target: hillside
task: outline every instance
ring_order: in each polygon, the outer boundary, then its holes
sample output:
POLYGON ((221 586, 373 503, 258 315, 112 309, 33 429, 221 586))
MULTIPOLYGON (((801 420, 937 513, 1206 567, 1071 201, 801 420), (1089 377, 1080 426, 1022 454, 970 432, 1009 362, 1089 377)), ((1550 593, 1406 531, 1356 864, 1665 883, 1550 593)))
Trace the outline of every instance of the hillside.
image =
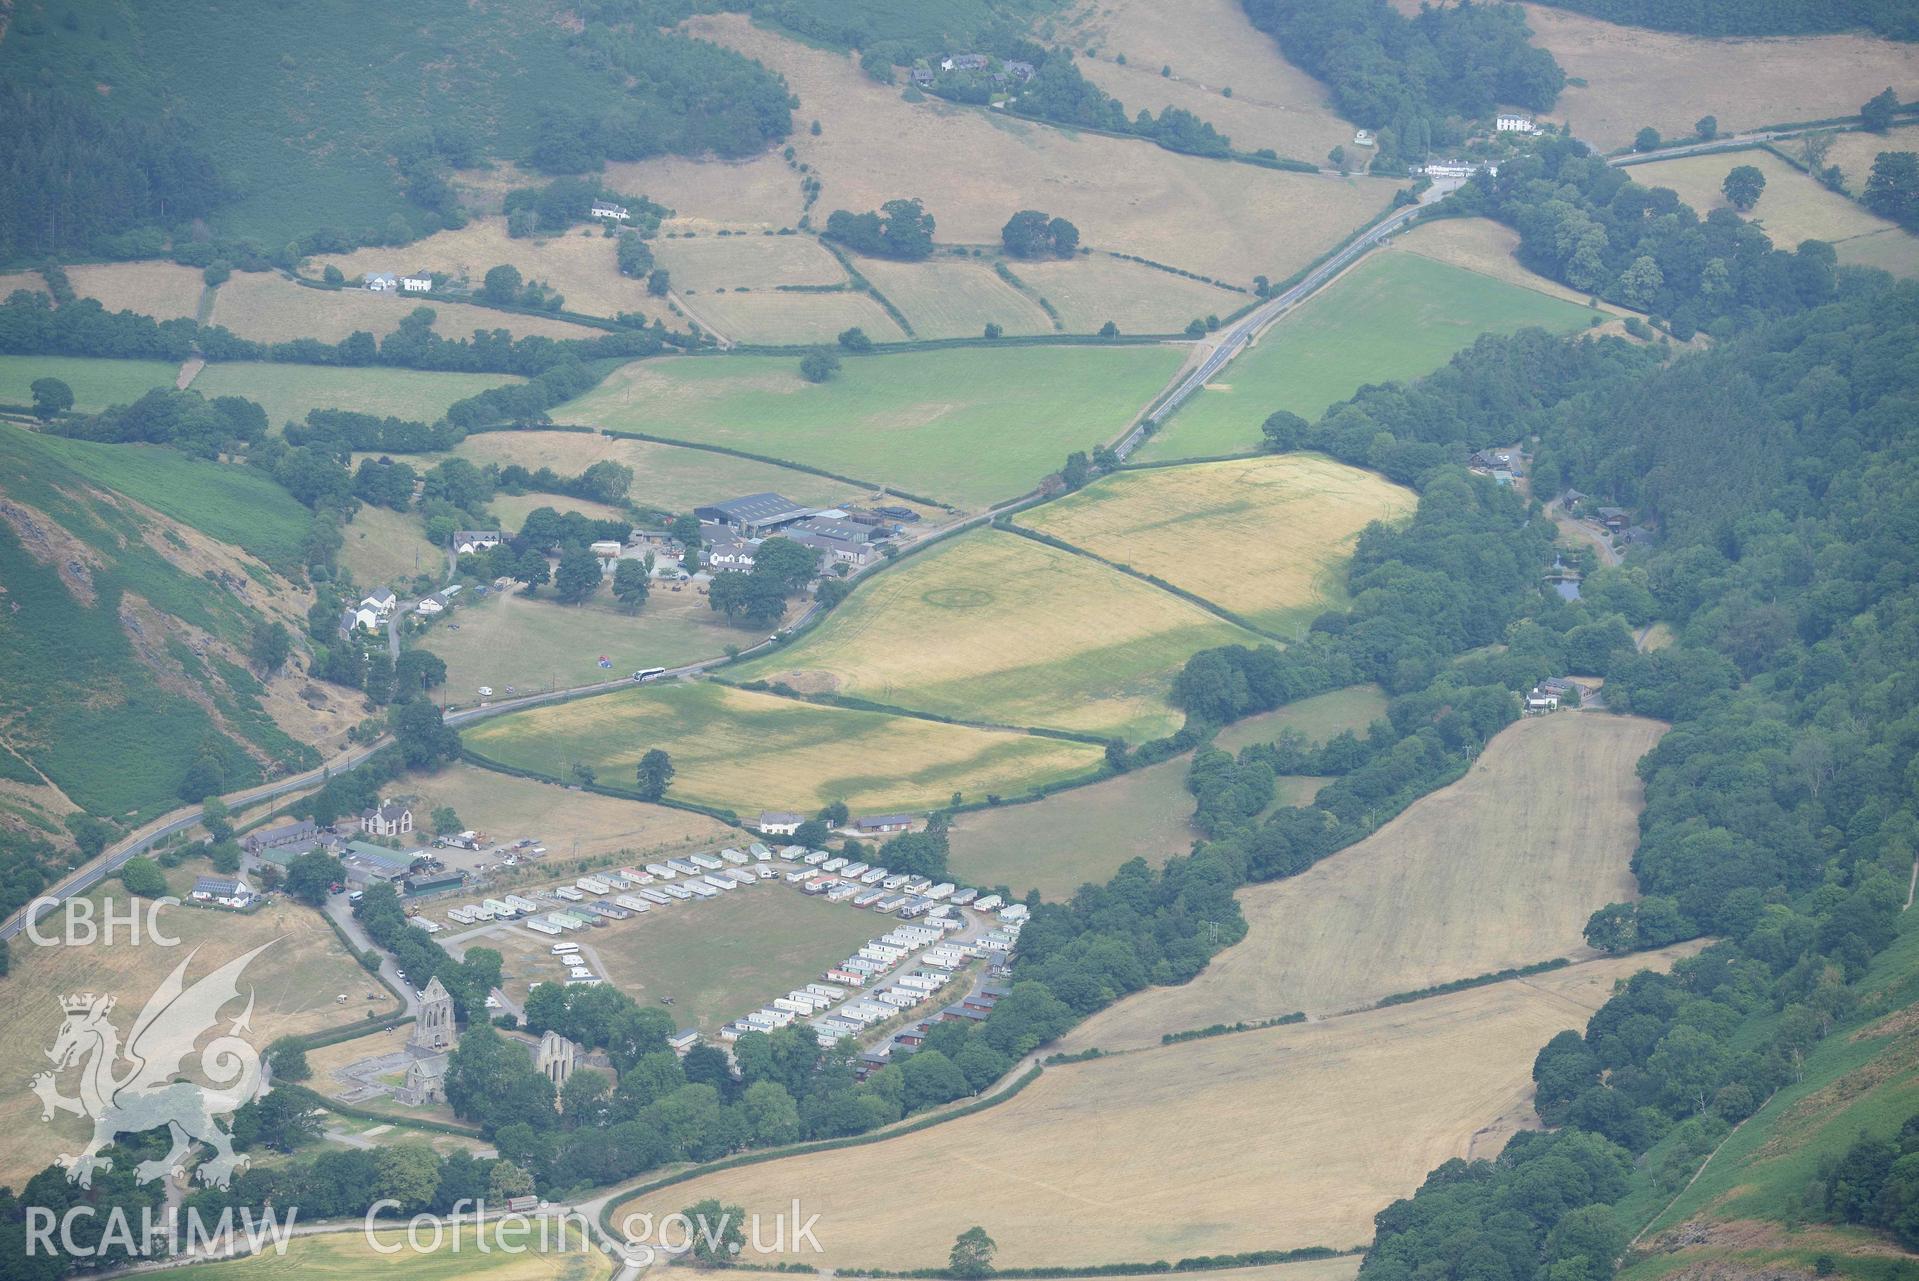
POLYGON ((21 789, 19 806, 0 813, 0 825, 55 817, 76 807, 103 818, 135 820, 177 805, 179 785, 198 754, 217 756, 229 788, 257 781, 276 763, 316 763, 318 743, 341 728, 344 709, 320 695, 311 707, 294 693, 302 683, 290 673, 263 682, 247 665, 248 637, 257 622, 278 621, 299 632, 307 601, 272 565, 296 566, 307 513, 268 480, 237 467, 193 460, 172 451, 54 439, 0 425, 0 579, 6 599, 0 614, 0 687, 36 691, 32 699, 8 700, 0 730, 9 752, 7 778, 21 789))

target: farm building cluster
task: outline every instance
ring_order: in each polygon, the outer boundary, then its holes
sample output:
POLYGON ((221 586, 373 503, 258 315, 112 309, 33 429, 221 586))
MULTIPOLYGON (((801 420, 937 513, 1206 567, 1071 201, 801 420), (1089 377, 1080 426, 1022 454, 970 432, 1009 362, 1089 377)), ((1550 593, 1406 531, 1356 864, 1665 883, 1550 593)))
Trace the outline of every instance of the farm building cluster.
POLYGON ((756 550, 767 537, 781 537, 814 551, 823 569, 862 568, 884 554, 891 541, 904 533, 906 524, 919 518, 910 507, 890 505, 873 509, 809 507, 770 491, 697 506, 693 512, 699 522, 709 572, 747 571, 753 568, 756 550))

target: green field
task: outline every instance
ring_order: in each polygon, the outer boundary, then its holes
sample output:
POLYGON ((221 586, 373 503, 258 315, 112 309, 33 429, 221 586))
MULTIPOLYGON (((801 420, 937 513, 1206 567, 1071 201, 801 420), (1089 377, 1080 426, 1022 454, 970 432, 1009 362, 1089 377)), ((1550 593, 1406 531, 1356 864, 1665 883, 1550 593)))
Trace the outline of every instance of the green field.
POLYGON ((952 830, 950 866, 955 878, 977 886, 1008 886, 1018 897, 1033 889, 1052 902, 1065 900, 1084 882, 1104 884, 1121 865, 1137 856, 1156 866, 1172 855, 1186 853, 1197 836, 1188 823, 1197 803, 1184 784, 1191 756, 1181 756, 1088 786, 1067 790, 1035 802, 968 812, 957 817, 952 830))
POLYGON ((389 508, 362 505, 341 528, 343 540, 338 562, 364 593, 382 586, 398 587, 422 573, 432 577, 436 585, 444 579, 446 552, 427 541, 421 520, 416 512, 399 513, 389 508))
POLYGON ((117 491, 219 541, 238 546, 273 566, 297 568, 310 517, 306 509, 263 473, 248 467, 197 460, 165 446, 111 445, 41 435, 0 424, 0 456, 17 461, 30 452, 56 462, 99 486, 117 491))
POLYGON ((1386 716, 1387 698, 1380 686, 1370 684, 1347 687, 1293 702, 1272 711, 1247 717, 1221 729, 1215 736, 1213 745, 1223 750, 1237 752, 1250 744, 1274 742, 1289 729, 1303 735, 1310 743, 1321 743, 1348 729, 1363 736, 1369 724, 1386 716))
MULTIPOLYGON (((581 1248, 582 1230, 578 1222, 569 1222, 565 1252, 555 1248, 541 1254, 537 1228, 522 1236, 509 1224, 504 1238, 496 1238, 497 1222, 491 1220, 485 1230, 486 1251, 482 1252, 479 1242, 460 1235, 473 1230, 448 1228, 441 1249, 421 1252, 409 1248, 404 1227, 378 1233, 383 1251, 374 1251, 357 1223, 340 1232, 294 1238, 283 1256, 271 1250, 243 1259, 191 1265, 166 1273, 179 1281, 359 1281, 373 1273, 402 1273, 411 1281, 461 1281, 468 1277, 482 1277, 489 1281, 605 1281, 611 1267, 595 1247, 581 1248), (526 1247, 509 1254, 502 1246, 526 1247)), ((423 1226, 417 1239, 430 1246, 435 1234, 423 1226)), ((549 1244, 559 1246, 558 1226, 551 1229, 549 1244)))
POLYGON ((841 799, 857 812, 899 809, 921 811, 946 803, 954 793, 1019 795, 1036 786, 1092 772, 1101 764, 1102 750, 1094 745, 1009 732, 972 729, 907 717, 823 707, 704 682, 645 687, 511 714, 463 730, 467 749, 486 760, 564 778, 575 764, 590 766, 602 783, 630 787, 638 759, 650 748, 666 749, 677 771, 667 797, 754 812, 765 807, 811 811, 841 799))
POLYGON ((1173 677, 1195 651, 1220 645, 1259 643, 1259 638, 1174 595, 1086 558, 1007 533, 987 530, 952 538, 874 578, 800 641, 737 670, 737 678, 783 682, 806 692, 828 692, 968 720, 1098 733, 1141 741, 1176 731, 1182 717, 1165 699, 1173 677))
MULTIPOLYGON (((681 1026, 696 1026, 710 1034, 792 988, 816 978, 887 927, 871 913, 801 894, 781 881, 763 883, 707 901, 680 902, 610 926, 581 941, 596 957, 608 982, 646 1006, 658 1006, 670 997, 672 1011, 681 1026)), ((509 995, 522 996, 529 979, 555 979, 562 974, 550 952, 550 939, 517 933, 482 940, 485 946, 499 946, 506 959, 509 995)))
POLYGON ((0 355, 0 403, 31 405, 31 382, 47 376, 66 382, 75 394, 75 410, 96 411, 117 404, 128 404, 155 387, 173 387, 178 371, 177 366, 161 361, 116 360, 36 355, 0 355))
POLYGON ((759 637, 723 622, 691 588, 675 594, 661 583, 641 611, 629 614, 602 592, 595 601, 581 606, 564 605, 542 597, 528 599, 518 591, 477 601, 464 596, 462 607, 433 625, 422 645, 448 663, 448 701, 459 706, 477 702, 476 689, 488 685, 504 697, 509 687, 524 691, 577 686, 627 675, 644 666, 672 666, 722 653, 726 645, 749 643, 759 637), (597 666, 601 654, 613 660, 611 670, 597 666))
POLYGON ((338 367, 261 363, 226 363, 206 365, 191 386, 204 396, 237 395, 261 403, 273 428, 302 419, 312 408, 334 408, 428 422, 441 418, 452 403, 493 387, 523 381, 511 375, 452 373, 384 368, 338 367))
POLYGON ((1024 493, 1061 465, 1067 452, 1114 439, 1172 375, 1182 356, 1172 347, 1076 348, 947 349, 848 359, 838 377, 817 386, 800 379, 794 358, 755 356, 681 358, 635 362, 616 371, 599 387, 553 412, 554 420, 725 446, 769 457, 794 461, 968 506, 983 506, 1024 493))
POLYGON ((1255 345, 1224 368, 1207 388, 1189 401, 1135 455, 1140 461, 1237 453, 1258 447, 1263 419, 1283 408, 1311 419, 1366 384, 1415 378, 1432 371, 1485 332, 1510 332, 1532 325, 1566 333, 1584 327, 1593 313, 1582 306, 1413 253, 1371 256, 1265 332, 1255 345))

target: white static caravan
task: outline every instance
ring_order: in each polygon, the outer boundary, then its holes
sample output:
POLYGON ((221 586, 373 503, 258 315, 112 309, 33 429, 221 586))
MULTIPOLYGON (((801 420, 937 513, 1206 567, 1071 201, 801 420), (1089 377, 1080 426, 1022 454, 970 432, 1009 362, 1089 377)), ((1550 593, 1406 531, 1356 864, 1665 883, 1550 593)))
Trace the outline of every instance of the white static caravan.
POLYGON ((751 869, 737 867, 728 869, 725 876, 743 886, 752 886, 758 883, 759 878, 751 869))
POLYGON ((749 844, 747 852, 757 861, 764 861, 772 858, 773 853, 764 843, 756 841, 749 844))
POLYGON ((504 901, 516 911, 523 914, 540 910, 540 905, 531 899, 519 894, 508 894, 504 901))
POLYGON ((868 946, 858 949, 857 957, 863 959, 875 962, 884 966, 889 966, 898 962, 904 953, 891 949, 868 946))
POLYGON ((714 875, 706 875, 701 878, 701 883, 719 891, 730 891, 737 888, 737 883, 728 878, 714 875))
POLYGON ((720 891, 701 881, 687 883, 686 889, 692 895, 701 899, 710 899, 719 897, 720 891))
POLYGON ((826 901, 833 903, 844 902, 859 891, 856 885, 842 883, 826 892, 826 901))
POLYGON ((632 866, 620 868, 621 875, 633 886, 641 886, 650 884, 653 878, 650 874, 632 866))
POLYGON ((837 873, 847 866, 848 860, 843 857, 835 856, 828 859, 820 865, 822 871, 829 873, 837 873))
POLYGON ((809 1015, 815 1012, 816 1007, 809 1002, 783 996, 777 998, 771 1003, 775 1009, 795 1014, 804 1014, 809 1015))
POLYGON ((862 999, 846 1003, 839 1012, 845 1017, 851 1018, 868 1025, 879 1022, 894 1015, 897 1011, 887 1005, 866 999, 862 999))
POLYGON ((544 920, 530 920, 525 923, 528 928, 536 932, 547 935, 557 935, 561 932, 560 928, 544 920))
POLYGON ((869 868, 857 878, 864 884, 870 886, 879 885, 887 875, 886 868, 869 868))
POLYGON ((614 901, 618 906, 636 913, 645 913, 651 909, 652 903, 635 895, 623 894, 616 897, 614 901))
POLYGON ((684 876, 698 876, 701 872, 700 866, 684 859, 669 859, 666 864, 667 868, 684 876))
POLYGON ((494 920, 496 915, 493 909, 483 904, 468 904, 465 910, 477 921, 483 922, 494 920))
POLYGON ((657 879, 668 881, 673 880, 679 873, 674 869, 664 864, 658 863, 651 863, 646 866, 645 870, 657 879))
POLYGON ((978 899, 973 905, 977 911, 990 912, 999 909, 1003 904, 1002 898, 996 894, 990 894, 978 899))
POLYGON ((511 919, 517 915, 519 910, 508 902, 499 899, 489 898, 484 901, 483 907, 497 917, 505 919, 511 919))
POLYGON ((598 895, 603 895, 611 891, 612 887, 607 881, 593 876, 582 876, 575 881, 575 887, 586 893, 598 895))
POLYGON ((885 891, 878 889, 869 889, 856 894, 851 901, 856 908, 868 908, 885 896, 885 891))
POLYGON ((909 1009, 919 1004, 925 999, 925 995, 896 988, 890 988, 873 993, 874 998, 899 1009, 909 1009))
POLYGON ((673 899, 683 901, 694 897, 693 893, 685 887, 680 885, 665 885, 662 891, 673 899))
POLYGON ((850 1020, 837 1017, 825 1017, 815 1021, 810 1025, 824 1042, 829 1045, 846 1036, 857 1034, 860 1029, 860 1025, 850 1020))
POLYGON ((979 891, 972 888, 965 888, 957 891, 953 894, 950 901, 956 906, 965 906, 973 902, 978 896, 979 891))
POLYGON ((818 867, 826 862, 830 856, 826 851, 814 850, 804 855, 802 862, 809 867, 818 867))
POLYGON ((545 917, 546 921, 562 930, 569 931, 574 931, 581 928, 581 923, 568 913, 554 912, 545 917))
POLYGON ((452 908, 445 913, 449 920, 456 924, 465 926, 474 924, 476 918, 464 908, 452 908))
POLYGON ((739 850, 728 848, 721 851, 719 856, 724 862, 737 866, 744 866, 749 860, 747 855, 739 850))
POLYGON ((924 896, 937 901, 947 899, 954 893, 956 886, 952 883, 948 882, 934 885, 924 891, 924 896))
POLYGON ((905 895, 894 895, 883 898, 874 904, 873 910, 885 914, 890 914, 906 904, 909 900, 905 895))
POLYGON ((639 897, 654 904, 663 906, 668 905, 674 900, 665 892, 649 888, 639 891, 639 897))
POLYGON ((756 1030, 769 1030, 779 1025, 773 1014, 765 1010, 757 1010, 746 1015, 744 1021, 752 1026, 756 1030))
POLYGON ((847 864, 840 870, 840 874, 850 879, 855 879, 864 875, 867 871, 871 870, 870 865, 862 861, 856 861, 847 864))
POLYGON ((882 882, 883 887, 888 890, 896 890, 907 883, 911 878, 909 874, 890 874, 883 877, 882 882))
POLYGON ((847 994, 844 988, 816 982, 807 984, 804 990, 826 998, 830 1001, 843 999, 847 994))
POLYGON ((936 950, 929 952, 921 958, 921 963, 931 967, 946 971, 954 971, 964 964, 964 958, 948 952, 936 950))
POLYGON ((713 855, 701 853, 692 855, 687 860, 699 868, 709 871, 717 871, 725 865, 722 860, 713 855))
POLYGON ((843 984, 850 987, 863 987, 867 981, 866 976, 862 973, 844 968, 835 968, 825 971, 823 977, 836 984, 843 984))
POLYGON ((784 874, 784 878, 788 883, 797 885, 805 881, 813 875, 812 870, 805 868, 800 868, 784 874))
POLYGON ((408 923, 422 930, 430 935, 440 932, 443 927, 439 923, 422 916, 408 918, 408 923))
POLYGON ((900 976, 897 981, 901 987, 911 990, 929 993, 939 991, 948 982, 946 978, 915 973, 900 976))
POLYGON ((585 896, 579 889, 569 886, 556 886, 549 892, 559 898, 571 902, 578 902, 583 900, 585 896))

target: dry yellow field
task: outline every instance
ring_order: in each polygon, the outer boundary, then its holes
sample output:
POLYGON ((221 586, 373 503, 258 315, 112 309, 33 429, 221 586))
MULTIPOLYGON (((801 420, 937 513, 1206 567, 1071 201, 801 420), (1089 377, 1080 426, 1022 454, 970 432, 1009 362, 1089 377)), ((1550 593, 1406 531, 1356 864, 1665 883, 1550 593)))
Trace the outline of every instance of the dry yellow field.
POLYGON ((1532 1125, 1530 1068, 1537 1050, 1563 1028, 1582 1026, 1616 981, 1644 968, 1663 968, 1688 948, 1667 953, 1597 960, 1546 975, 1326 1021, 1237 1034, 1051 1068, 1011 1101, 910 1137, 738 1168, 673 1186, 617 1210, 670 1213, 709 1196, 767 1214, 799 1197, 808 1213, 819 1213, 817 1266, 895 1268, 941 1266, 956 1234, 978 1223, 997 1241, 999 1266, 1074 1265, 1316 1245, 1349 1248, 1370 1238, 1374 1213, 1415 1189, 1431 1169, 1452 1157, 1493 1156, 1515 1130, 1532 1125))
POLYGON ((1067 1049, 1155 1046, 1164 1034, 1291 1013, 1325 1014, 1364 1005, 1389 995, 1568 955, 1587 955, 1581 931, 1594 909, 1636 896, 1629 865, 1643 796, 1635 765, 1665 730, 1664 723, 1595 713, 1566 713, 1521 721, 1497 736, 1464 779, 1418 802, 1370 838, 1295 877, 1248 887, 1239 894, 1249 933, 1185 987, 1150 989, 1108 1008, 1068 1033, 1067 1049))
POLYGON ((1110 320, 1124 333, 1178 333, 1192 319, 1210 314, 1225 315, 1249 302, 1252 297, 1099 252, 1071 260, 1017 263, 1011 269, 1035 293, 1047 299, 1058 312, 1067 332, 1095 333, 1110 320))
MULTIPOLYGON (((159 928, 181 941, 178 946, 157 946, 147 937, 130 944, 123 925, 113 945, 37 946, 23 938, 14 941, 8 986, 9 1033, 0 1051, 0 1131, 15 1136, 0 1150, 0 1183, 14 1184, 47 1165, 60 1152, 78 1152, 91 1126, 68 1114, 42 1124, 40 1102, 28 1089, 31 1076, 52 1067, 43 1053, 52 1046, 63 1017, 58 998, 77 993, 112 993, 118 1002, 111 1019, 124 1037, 144 1003, 174 967, 193 954, 185 979, 189 983, 257 946, 273 943, 242 976, 241 999, 223 1012, 228 1022, 239 1013, 249 986, 254 996, 251 1042, 260 1049, 281 1035, 310 1032, 393 1011, 397 1004, 345 951, 318 912, 282 901, 249 916, 186 905, 159 909, 159 928), (334 1000, 342 992, 351 998, 344 1006, 334 1000)), ((117 913, 128 912, 131 900, 116 880, 86 897, 94 906, 96 923, 109 900, 117 913)), ((196 860, 168 874, 170 888, 181 894, 210 865, 196 860)), ((42 936, 61 937, 63 918, 57 914, 40 925, 42 936)), ((74 1076, 68 1072, 57 1082, 67 1094, 74 1091, 74 1076)), ((182 1065, 189 1076, 198 1073, 197 1058, 182 1065)))
POLYGON ((715 288, 769 289, 778 285, 832 285, 848 279, 840 263, 810 235, 770 236, 755 234, 735 236, 708 235, 690 239, 661 237, 653 243, 657 264, 668 269, 674 291, 684 294, 689 288, 705 293, 715 288))
POLYGON ((489 506, 507 530, 518 530, 532 510, 549 507, 562 513, 577 512, 593 520, 625 521, 629 519, 620 508, 593 500, 541 492, 530 492, 525 494, 498 494, 489 506))
MULTIPOLYGON (((1384 249, 1388 252, 1411 252, 1569 301, 1586 303, 1590 296, 1526 269, 1514 256, 1519 240, 1517 231, 1486 218, 1444 218, 1418 224, 1412 230, 1393 236, 1384 249)), ((1609 314, 1620 314, 1604 303, 1600 306, 1609 314)))
POLYGON ((1691 135, 1695 120, 1716 114, 1721 132, 1742 131, 1769 124, 1828 118, 1856 113, 1864 100, 1889 84, 1904 92, 1919 76, 1919 48, 1883 39, 1854 35, 1753 39, 1712 39, 1671 34, 1618 25, 1538 4, 1525 6, 1535 44, 1550 50, 1569 76, 1586 79, 1586 87, 1569 86, 1560 94, 1552 118, 1571 122, 1578 136, 1608 150, 1629 144, 1639 128, 1650 125, 1669 138, 1691 135))
POLYGON ((1075 48, 1094 50, 1095 58, 1079 63, 1086 76, 1125 103, 1129 113, 1171 105, 1192 111, 1227 134, 1241 151, 1269 147, 1282 155, 1319 164, 1333 145, 1350 143, 1354 128, 1331 111, 1325 86, 1285 59, 1273 39, 1254 28, 1234 0, 1185 0, 1173 5, 1147 0, 1088 0, 1064 20, 1075 48), (1172 67, 1171 79, 1159 76, 1162 66, 1172 67), (1219 92, 1227 87, 1234 92, 1229 100, 1219 92), (1124 54, 1125 67, 1114 60, 1124 54))
POLYGON ((639 758, 653 746, 667 750, 677 771, 668 796, 752 812, 766 807, 814 811, 837 799, 858 811, 923 810, 945 803, 956 790, 968 795, 1020 794, 1041 783, 1089 773, 1101 763, 1102 752, 1092 744, 943 724, 916 718, 819 706, 706 682, 651 686, 488 720, 463 731, 467 746, 486 759, 563 778, 574 762, 594 767, 602 781, 630 781, 639 758))
POLYGON ((202 271, 168 262, 146 261, 68 267, 66 274, 79 297, 97 299, 108 312, 129 310, 161 320, 195 316, 205 286, 202 271))
POLYGON ((1182 718, 1165 699, 1173 677, 1192 652, 1219 645, 1258 643, 1258 638, 1175 596, 1078 555, 1008 533, 987 530, 949 540, 873 579, 799 642, 737 671, 738 678, 784 682, 807 692, 832 692, 962 719, 1114 735, 1138 741, 1174 732, 1182 718))
POLYGON ((438 271, 478 287, 487 270, 502 263, 515 266, 528 281, 541 280, 566 297, 566 309, 589 315, 611 317, 622 311, 642 311, 650 316, 662 309, 659 300, 648 295, 643 282, 621 276, 617 269, 616 242, 594 229, 577 228, 565 234, 546 238, 509 238, 503 217, 480 217, 459 230, 438 232, 410 245, 397 248, 376 247, 313 260, 308 269, 316 273, 328 265, 336 266, 353 282, 369 271, 438 271))
POLYGON ((36 271, 18 272, 0 274, 0 301, 17 291, 22 290, 32 293, 50 294, 50 290, 44 278, 36 271))
POLYGON ((436 312, 435 331, 453 339, 469 337, 475 329, 506 329, 515 337, 534 335, 556 338, 591 338, 601 336, 601 330, 548 317, 533 317, 439 299, 376 294, 355 287, 333 292, 302 287, 276 273, 237 273, 218 289, 209 323, 225 327, 241 337, 263 342, 281 342, 306 337, 334 343, 361 329, 381 338, 397 329, 404 318, 421 305, 436 312))
MULTIPOLYGON (((472 1239, 473 1228, 451 1225, 438 1248, 415 1252, 402 1229, 379 1232, 378 1251, 355 1223, 350 1230, 297 1237, 283 1256, 269 1249, 244 1259, 191 1265, 169 1272, 170 1281, 281 1281, 285 1278, 356 1278, 378 1273, 401 1272, 412 1281, 462 1281, 478 1277, 488 1281, 603 1281, 611 1275, 610 1265, 577 1224, 570 1224, 563 1247, 556 1227, 551 1233, 548 1249, 542 1249, 537 1231, 522 1235, 509 1225, 503 1238, 490 1223, 482 1239, 472 1239), (500 1248, 500 1243, 524 1248, 511 1254, 500 1248)), ((437 1238, 423 1227, 414 1240, 429 1247, 437 1238)), ((1320 1281, 1319 1277, 1300 1276, 1297 1281, 1320 1281)), ((1288 1275, 1267 1281, 1296 1281, 1288 1275)), ((436 1139, 432 1146, 447 1147, 436 1139)))
POLYGON ((1852 238, 1837 247, 1841 264, 1850 266, 1878 268, 1903 277, 1919 276, 1919 238, 1895 226, 1882 231, 1852 238))
MULTIPOLYGON (((1919 125, 1908 125, 1892 129, 1885 134, 1856 130, 1835 133, 1823 164, 1841 168, 1847 190, 1855 194, 1863 192, 1877 155, 1882 152, 1919 151, 1919 125)), ((1801 144, 1794 138, 1775 144, 1798 157, 1801 144)))
POLYGON ((1686 157, 1629 167, 1627 174, 1642 186, 1672 188, 1703 217, 1714 209, 1729 208, 1720 187, 1730 170, 1741 165, 1756 166, 1766 177, 1766 188, 1752 211, 1744 216, 1761 226, 1779 248, 1792 249, 1807 238, 1833 242, 1842 262, 1849 261, 1848 249, 1853 240, 1889 230, 1905 237, 1914 248, 1915 265, 1919 265, 1919 237, 1908 237, 1897 226, 1823 186, 1768 151, 1754 150, 1686 157))
POLYGON ((1246 283, 1259 273, 1277 279, 1290 274, 1386 206, 1399 183, 1288 173, 1177 155, 1143 142, 1085 135, 942 102, 904 103, 897 88, 875 84, 848 56, 817 50, 752 26, 740 15, 695 17, 686 29, 754 56, 784 77, 823 126, 820 137, 798 132, 791 141, 800 160, 812 164, 825 185, 814 215, 837 208, 868 210, 901 195, 919 196, 936 218, 941 242, 993 244, 1010 214, 1029 207, 1067 218, 1079 226, 1085 244, 1134 253, 1204 274, 1246 283))
POLYGON ((440 577, 446 566, 445 552, 428 541, 418 515, 362 504, 352 520, 340 527, 344 539, 339 562, 364 592, 408 581, 420 573, 440 577))
POLYGON ((659 157, 637 162, 609 162, 604 170, 607 184, 617 190, 649 198, 673 210, 675 215, 664 224, 667 229, 711 230, 721 226, 777 229, 796 226, 804 210, 799 177, 778 154, 768 153, 748 160, 732 161, 659 157))
POLYGON ((998 323, 1007 335, 1054 333, 1052 320, 1037 303, 1003 280, 985 262, 968 259, 937 257, 923 263, 911 264, 860 258, 858 268, 880 292, 904 313, 918 338, 981 337, 987 323, 998 323))
POLYGON ((467 828, 487 833, 496 840, 537 839, 549 849, 547 864, 530 866, 530 871, 562 859, 589 859, 629 850, 636 856, 680 846, 720 840, 733 830, 699 813, 579 791, 571 791, 462 763, 414 780, 416 812, 422 816, 439 806, 451 806, 467 828))
POLYGON ((856 292, 812 293, 754 290, 750 292, 701 292, 691 298, 681 296, 681 305, 689 316, 725 341, 782 344, 829 343, 847 328, 859 327, 876 342, 899 341, 906 336, 881 305, 868 294, 856 292))
POLYGON ((1301 625, 1344 598, 1344 566, 1360 531, 1374 520, 1392 520, 1413 510, 1414 494, 1376 475, 1314 455, 1291 455, 1116 472, 1073 494, 1021 516, 1020 523, 1164 580, 1272 629, 1301 625))
POLYGON ((772 490, 800 502, 824 507, 865 497, 866 492, 838 481, 787 468, 707 451, 585 432, 515 431, 484 433, 469 437, 453 452, 476 463, 517 464, 531 469, 549 465, 562 474, 577 474, 598 461, 610 460, 631 468, 635 474, 628 494, 635 502, 672 511, 688 510, 702 501, 772 490))

